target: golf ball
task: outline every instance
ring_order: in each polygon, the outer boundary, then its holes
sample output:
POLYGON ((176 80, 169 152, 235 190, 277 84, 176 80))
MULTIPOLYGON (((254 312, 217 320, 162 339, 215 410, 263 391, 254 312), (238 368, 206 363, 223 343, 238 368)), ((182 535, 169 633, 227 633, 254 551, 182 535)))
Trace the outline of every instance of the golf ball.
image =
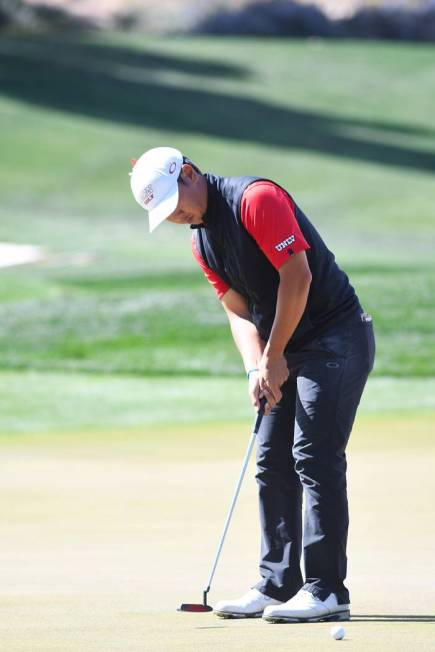
POLYGON ((336 640, 340 640, 344 638, 345 634, 345 630, 343 627, 339 626, 334 626, 330 628, 330 636, 336 640))

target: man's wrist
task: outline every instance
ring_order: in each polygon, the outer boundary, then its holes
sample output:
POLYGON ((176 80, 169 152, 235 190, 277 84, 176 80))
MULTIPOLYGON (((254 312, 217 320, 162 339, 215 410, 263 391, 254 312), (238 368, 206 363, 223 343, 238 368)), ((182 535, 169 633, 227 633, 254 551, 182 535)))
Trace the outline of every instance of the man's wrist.
POLYGON ((250 378, 251 373, 254 373, 259 371, 258 367, 254 367, 247 370, 247 375, 248 381, 250 378))
POLYGON ((266 345, 264 352, 264 356, 271 358, 276 358, 281 357, 283 356, 284 348, 281 346, 277 346, 276 344, 268 342, 266 345))

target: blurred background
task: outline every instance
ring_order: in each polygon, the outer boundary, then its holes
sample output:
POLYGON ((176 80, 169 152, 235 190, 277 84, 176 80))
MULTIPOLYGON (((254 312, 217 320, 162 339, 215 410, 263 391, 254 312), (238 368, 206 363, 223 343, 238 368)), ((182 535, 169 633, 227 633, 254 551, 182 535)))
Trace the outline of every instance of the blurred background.
MULTIPOLYGON (((146 213, 134 202, 129 185, 130 159, 157 145, 176 146, 203 170, 222 175, 256 175, 271 178, 286 187, 323 236, 350 278, 366 311, 374 316, 378 355, 362 401, 350 445, 351 526, 349 580, 355 599, 355 623, 349 623, 352 651, 433 649, 423 622, 435 605, 432 568, 435 525, 433 517, 435 392, 435 2, 431 0, 283 0, 256 2, 241 0, 0 0, 0 490, 1 642, 8 652, 33 650, 142 651, 152 651, 189 652, 193 649, 252 652, 270 647, 270 631, 249 626, 215 628, 212 614, 204 627, 174 611, 180 602, 197 601, 209 568, 248 437, 252 415, 244 371, 221 306, 191 255, 189 229, 167 223, 150 236, 146 213)), ((259 539, 254 468, 250 466, 210 601, 238 595, 255 582, 259 539)), ((325 628, 306 625, 296 640, 298 652, 324 650, 325 628)), ((289 650, 287 628, 273 629, 274 651, 289 650)))
POLYGON ((434 259, 435 145, 435 3, 426 1, 379 2, 358 0, 193 2, 170 0, 138 2, 131 0, 68 1, 0 0, 0 164, 1 168, 0 271, 1 430, 6 432, 140 426, 164 422, 246 418, 250 413, 241 364, 221 308, 190 255, 189 230, 168 224, 149 237, 146 217, 129 193, 129 160, 152 146, 171 145, 181 149, 203 169, 224 175, 252 174, 271 177, 289 190, 316 225, 350 277, 366 310, 374 315, 378 342, 377 360, 365 409, 435 409, 434 259))

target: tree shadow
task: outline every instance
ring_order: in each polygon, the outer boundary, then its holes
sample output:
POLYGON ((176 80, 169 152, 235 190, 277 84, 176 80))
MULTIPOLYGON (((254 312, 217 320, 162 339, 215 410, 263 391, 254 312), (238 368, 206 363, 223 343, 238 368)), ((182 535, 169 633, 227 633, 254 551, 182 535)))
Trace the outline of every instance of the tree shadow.
MULTIPOLYGON (((61 38, 53 34, 17 36, 1 36, 0 55, 7 57, 8 54, 17 59, 34 60, 35 64, 74 70, 82 73, 85 78, 89 70, 90 77, 94 73, 110 76, 111 72, 116 74, 116 66, 126 66, 149 72, 159 72, 172 71, 195 75, 202 75, 238 78, 242 79, 249 76, 249 71, 240 66, 213 61, 205 61, 196 59, 175 57, 146 49, 135 49, 121 45, 107 45, 102 42, 94 42, 88 32, 78 32, 74 34, 64 34, 61 38)), ((45 70, 50 75, 50 69, 45 70)))
POLYGON ((61 111, 129 125, 211 136, 241 143, 255 143, 280 148, 319 153, 347 159, 373 162, 394 167, 417 169, 426 172, 435 171, 435 153, 402 144, 405 136, 434 136, 435 132, 426 127, 342 118, 330 114, 269 104, 261 100, 213 91, 213 78, 246 79, 251 72, 239 66, 167 55, 146 50, 104 45, 88 42, 82 37, 66 37, 61 41, 51 36, 25 38, 9 37, 3 39, 0 46, 1 63, 0 93, 24 102, 61 111), (174 73, 192 76, 195 85, 204 78, 201 88, 189 86, 190 79, 174 80, 174 73))

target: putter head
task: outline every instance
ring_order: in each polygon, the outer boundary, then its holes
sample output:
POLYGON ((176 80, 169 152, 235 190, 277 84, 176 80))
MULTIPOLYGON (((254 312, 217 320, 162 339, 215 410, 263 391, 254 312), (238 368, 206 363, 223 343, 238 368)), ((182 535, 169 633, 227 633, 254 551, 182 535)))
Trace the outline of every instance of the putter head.
POLYGON ((193 612, 209 612, 213 610, 212 606, 202 604, 184 603, 176 610, 180 611, 193 612))

